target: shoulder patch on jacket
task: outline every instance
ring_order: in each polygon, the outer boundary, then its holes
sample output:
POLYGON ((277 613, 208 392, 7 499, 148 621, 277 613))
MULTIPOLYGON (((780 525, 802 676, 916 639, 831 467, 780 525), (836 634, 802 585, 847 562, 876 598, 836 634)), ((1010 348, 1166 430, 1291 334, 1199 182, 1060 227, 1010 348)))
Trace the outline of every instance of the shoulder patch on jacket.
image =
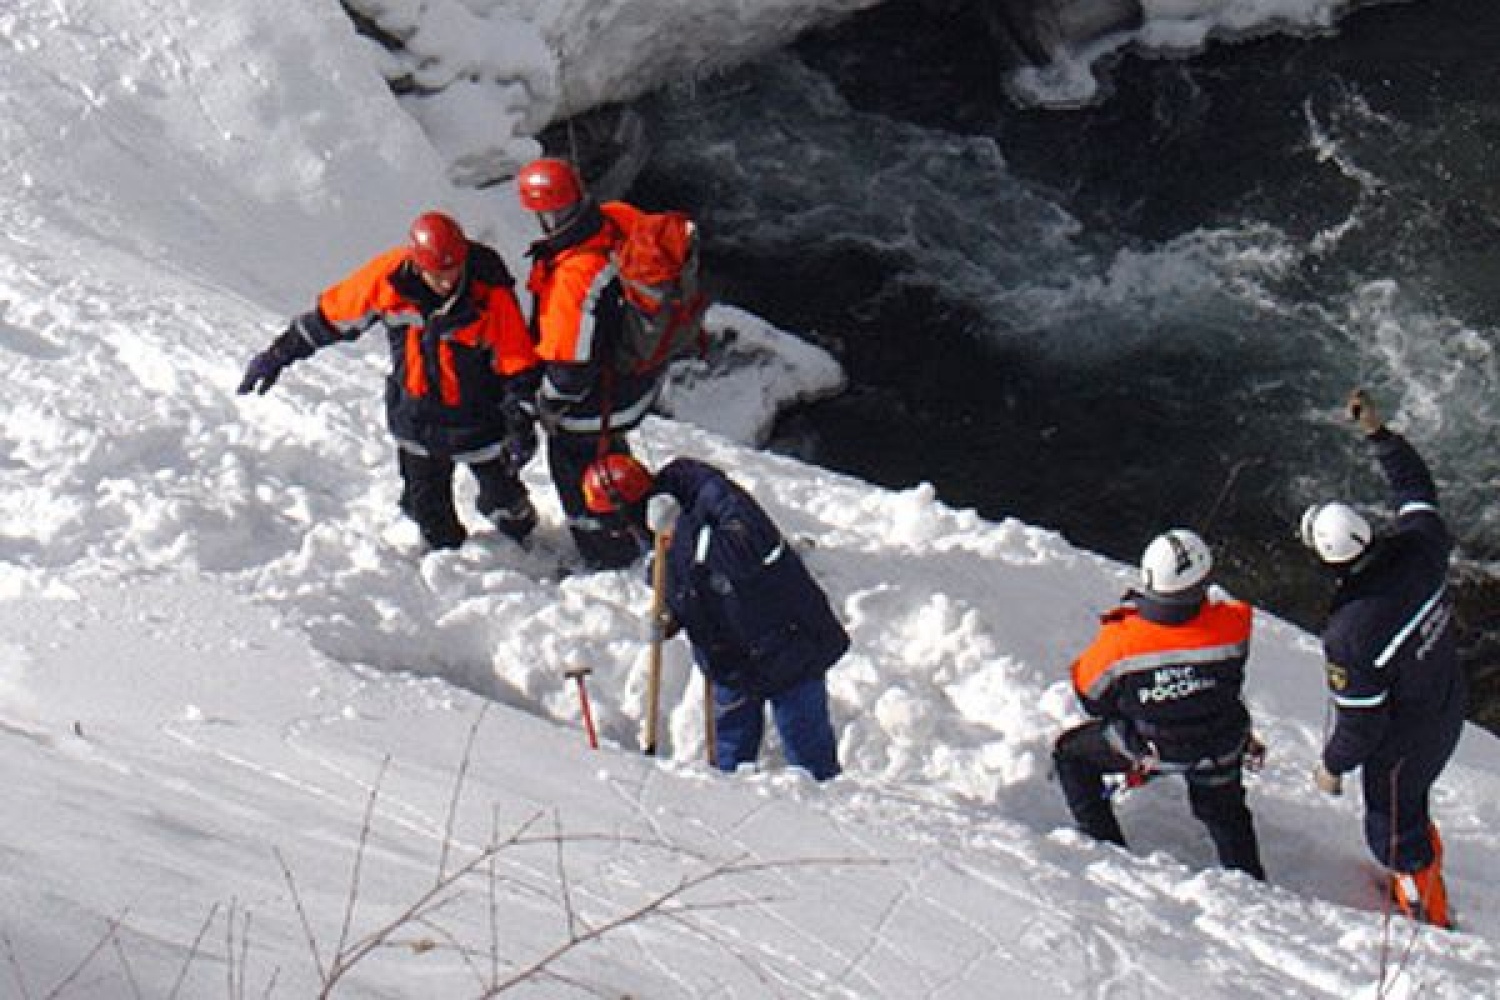
POLYGON ((1328 687, 1335 692, 1341 692, 1347 689, 1349 682, 1349 675, 1347 669, 1335 663, 1329 662, 1325 665, 1328 687))

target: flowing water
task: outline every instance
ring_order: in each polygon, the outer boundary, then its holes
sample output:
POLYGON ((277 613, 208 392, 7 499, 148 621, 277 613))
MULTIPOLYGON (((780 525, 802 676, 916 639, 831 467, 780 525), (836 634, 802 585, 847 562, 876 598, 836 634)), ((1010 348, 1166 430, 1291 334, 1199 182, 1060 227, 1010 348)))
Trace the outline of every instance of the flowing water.
POLYGON ((850 391, 783 419, 771 446, 890 487, 930 481, 948 504, 1053 527, 1078 544, 1131 562, 1154 533, 1173 524, 1199 528, 1215 547, 1224 581, 1238 594, 1309 627, 1317 625, 1329 585, 1289 536, 1305 504, 1338 496, 1382 510, 1382 486, 1339 407, 1350 386, 1366 385, 1431 462, 1462 548, 1466 660, 1477 675, 1500 671, 1500 503, 1500 59, 1500 5, 1482 0, 1426 0, 1351 14, 1330 37, 1222 44, 1185 61, 1125 56, 1109 69, 1109 97, 1087 110, 1025 110, 1007 99, 991 42, 959 11, 941 18, 920 4, 894 2, 736 72, 641 101, 654 153, 633 197, 693 209, 711 238, 706 252, 727 299, 825 343, 848 368, 850 391))

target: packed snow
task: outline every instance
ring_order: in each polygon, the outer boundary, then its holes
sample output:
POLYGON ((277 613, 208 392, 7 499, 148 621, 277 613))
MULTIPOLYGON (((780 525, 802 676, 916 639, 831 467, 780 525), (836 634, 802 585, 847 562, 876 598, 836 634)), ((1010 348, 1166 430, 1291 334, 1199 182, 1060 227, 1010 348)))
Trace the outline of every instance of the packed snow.
MULTIPOLYGON (((1129 853, 1076 836, 1046 766, 1051 738, 1079 717, 1064 669, 1132 574, 1048 531, 944 507, 927 487, 886 492, 754 448, 776 409, 839 384, 831 359, 727 304, 711 316, 727 344, 716 366, 682 365, 665 415, 644 425, 639 450, 654 463, 685 453, 723 465, 773 513, 827 588, 855 643, 828 679, 845 775, 823 786, 781 765, 773 737, 758 770, 726 777, 703 764, 701 689, 680 639, 666 650, 664 755, 640 755, 649 592, 640 571, 579 572, 540 458, 526 472, 544 523, 526 551, 477 524, 462 550, 424 555, 396 511, 397 477, 379 406, 385 347, 373 337, 299 363, 265 398, 234 395, 243 364, 326 284, 399 239, 415 210, 446 207, 520 267, 530 231, 507 190, 451 187, 451 161, 386 88, 379 65, 337 4, 110 0, 12 0, 0 23, 0 345, 11 377, 0 410, 0 788, 0 995, 19 998, 531 996, 957 998, 1165 996, 1467 998, 1500 995, 1499 746, 1472 726, 1435 796, 1459 932, 1439 933, 1388 917, 1360 832, 1358 792, 1326 799, 1309 782, 1326 717, 1317 639, 1265 615, 1258 618, 1248 697, 1271 758, 1250 789, 1270 885, 1220 871, 1177 783, 1157 781, 1121 799, 1129 853), (582 667, 604 747, 587 748, 571 669, 582 667)), ((662 0, 633 5, 635 17, 710 32, 662 0)), ((511 6, 536 17, 583 18, 591 0, 511 6)), ((517 37, 511 50, 542 60, 534 41, 517 37)), ((749 24, 756 5, 726 5, 749 24)))

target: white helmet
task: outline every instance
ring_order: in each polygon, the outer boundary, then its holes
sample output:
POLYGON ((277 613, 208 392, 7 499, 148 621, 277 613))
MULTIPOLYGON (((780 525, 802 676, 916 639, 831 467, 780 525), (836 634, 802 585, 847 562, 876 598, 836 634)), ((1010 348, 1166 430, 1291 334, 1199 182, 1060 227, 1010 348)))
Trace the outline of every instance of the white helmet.
POLYGON ((1365 551, 1372 538, 1372 530, 1367 520, 1351 507, 1339 502, 1327 502, 1309 506, 1301 517, 1299 535, 1303 544, 1314 551, 1322 561, 1332 564, 1345 564, 1353 561, 1365 551))
POLYGON ((1151 594, 1165 596, 1178 595, 1204 584, 1212 568, 1212 556, 1206 543, 1195 533, 1186 529, 1173 529, 1155 538, 1147 547, 1142 556, 1140 568, 1142 586, 1151 594))

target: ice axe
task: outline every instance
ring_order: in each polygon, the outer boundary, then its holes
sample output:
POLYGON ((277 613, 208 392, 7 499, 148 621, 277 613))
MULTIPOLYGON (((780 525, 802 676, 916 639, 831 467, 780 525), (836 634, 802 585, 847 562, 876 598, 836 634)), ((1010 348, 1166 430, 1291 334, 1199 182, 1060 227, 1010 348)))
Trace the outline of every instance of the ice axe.
POLYGON ((591 668, 585 665, 573 663, 565 668, 565 677, 575 680, 580 703, 581 713, 587 739, 591 748, 597 750, 599 744, 586 685, 585 679, 591 672, 591 668))

